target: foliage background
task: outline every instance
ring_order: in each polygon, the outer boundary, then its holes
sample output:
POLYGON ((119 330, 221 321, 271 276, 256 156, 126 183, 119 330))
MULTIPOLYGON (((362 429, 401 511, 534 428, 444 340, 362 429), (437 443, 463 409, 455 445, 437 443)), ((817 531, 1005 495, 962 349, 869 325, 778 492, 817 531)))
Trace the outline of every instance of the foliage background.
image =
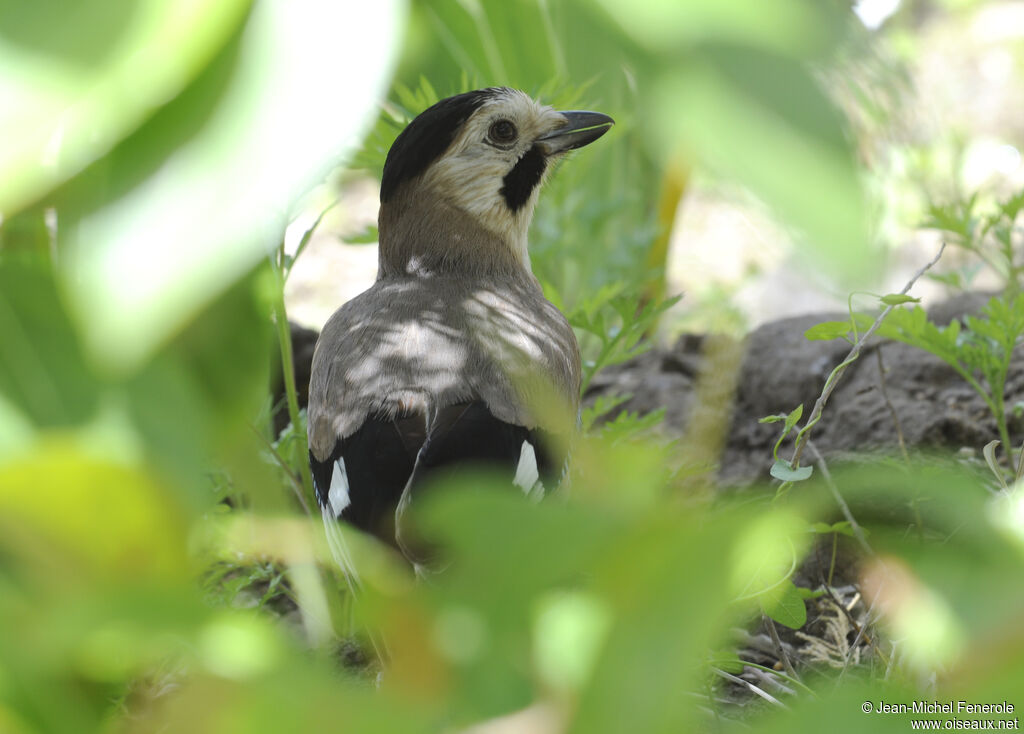
MULTIPOLYGON (((286 349, 283 289, 292 261, 280 245, 317 184, 339 166, 376 173, 400 122, 438 96, 488 84, 515 85, 558 106, 600 108, 619 123, 605 141, 561 167, 542 200, 531 235, 537 271, 551 297, 573 315, 594 370, 633 354, 661 302, 674 212, 696 176, 750 196, 792 236, 802 262, 850 290, 872 286, 893 249, 882 223, 908 213, 892 206, 880 159, 892 116, 914 116, 890 50, 913 59, 913 31, 922 14, 945 13, 968 20, 984 10, 973 3, 904 3, 883 44, 842 2, 699 0, 684 3, 563 0, 349 4, 305 1, 86 2, 0 3, 0 720, 3 731, 459 731, 473 723, 525 709, 526 731, 673 731, 736 726, 715 702, 714 670, 735 670, 729 630, 763 613, 796 628, 807 614, 791 576, 818 523, 840 519, 828 483, 816 476, 774 502, 766 491, 737 504, 710 498, 676 447, 636 438, 636 424, 591 433, 580 450, 573 496, 534 507, 480 482, 444 488, 423 518, 451 548, 453 566, 431 584, 414 583, 403 565, 368 538, 349 537, 362 577, 358 599, 331 569, 319 527, 301 509, 309 504, 301 415, 280 440, 269 433, 269 354, 286 349), (351 639, 387 663, 355 664, 351 639)), ((886 631, 872 660, 836 674, 803 670, 805 691, 774 711, 745 717, 754 728, 864 730, 863 700, 1014 700, 1024 688, 1020 634, 1021 492, 986 490, 986 478, 920 461, 901 467, 882 462, 835 474, 846 501, 872 534, 858 577, 886 631)), ((934 181, 961 183, 937 165, 946 148, 909 145, 902 160, 918 161, 924 200, 937 197, 934 181)), ((905 718, 876 716, 873 729, 906 729, 905 718)))

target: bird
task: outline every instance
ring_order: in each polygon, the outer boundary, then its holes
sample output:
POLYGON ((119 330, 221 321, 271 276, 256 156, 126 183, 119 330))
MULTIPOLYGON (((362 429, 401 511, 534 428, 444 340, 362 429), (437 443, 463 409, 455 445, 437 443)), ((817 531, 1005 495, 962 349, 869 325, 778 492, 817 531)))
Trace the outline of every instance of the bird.
POLYGON ((569 442, 578 425, 581 376, 580 346, 567 319, 545 296, 531 268, 526 236, 542 183, 558 159, 602 137, 615 123, 609 115, 589 111, 558 111, 513 88, 491 87, 444 98, 418 115, 401 131, 387 154, 380 185, 378 274, 373 286, 338 308, 322 329, 312 358, 307 419, 310 470, 332 553, 347 572, 355 573, 337 523, 340 519, 397 547, 415 565, 423 560, 404 518, 426 480, 453 468, 484 465, 507 474, 510 484, 536 498, 564 476, 569 442))

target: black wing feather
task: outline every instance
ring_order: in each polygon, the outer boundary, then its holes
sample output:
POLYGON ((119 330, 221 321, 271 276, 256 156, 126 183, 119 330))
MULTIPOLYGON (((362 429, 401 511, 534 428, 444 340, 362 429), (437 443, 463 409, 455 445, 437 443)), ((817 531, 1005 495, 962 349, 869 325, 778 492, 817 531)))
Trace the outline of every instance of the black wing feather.
POLYGON ((329 494, 335 461, 344 460, 349 486, 350 504, 341 512, 341 518, 365 531, 373 533, 390 543, 394 543, 394 511, 410 477, 416 468, 415 488, 437 474, 470 466, 508 471, 510 483, 521 456, 523 442, 528 441, 534 448, 541 480, 549 487, 557 485, 565 457, 552 455, 553 444, 547 432, 504 422, 495 417, 483 402, 477 401, 445 407, 434 419, 428 437, 423 415, 392 417, 371 415, 355 433, 338 442, 330 458, 322 462, 309 455, 318 500, 323 508, 329 506, 329 494))
POLYGON ((420 458, 419 481, 423 481, 435 470, 457 466, 473 465, 490 468, 507 469, 513 476, 519 461, 523 442, 527 441, 534 446, 540 472, 542 476, 549 472, 551 463, 547 448, 547 442, 540 435, 541 431, 528 429, 523 426, 507 423, 496 418, 481 401, 459 406, 452 406, 448 411, 459 409, 458 415, 446 426, 432 432, 420 458))
POLYGON ((310 461, 317 497, 322 507, 329 507, 329 495, 335 462, 343 459, 349 484, 348 491, 350 503, 340 514, 343 519, 365 531, 384 537, 393 536, 393 511, 413 469, 416 456, 423 441, 423 419, 370 416, 356 432, 337 443, 331 457, 322 463, 310 454, 310 461), (416 442, 417 423, 420 437, 416 442))

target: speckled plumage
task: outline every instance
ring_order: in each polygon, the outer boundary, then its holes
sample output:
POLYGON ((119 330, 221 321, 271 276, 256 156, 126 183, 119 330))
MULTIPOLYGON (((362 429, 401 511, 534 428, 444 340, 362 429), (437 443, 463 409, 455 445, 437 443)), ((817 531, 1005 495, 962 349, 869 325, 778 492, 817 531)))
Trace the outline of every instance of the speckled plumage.
POLYGON ((311 452, 322 461, 331 455, 337 440, 352 434, 371 412, 389 416, 415 411, 427 412, 472 399, 482 399, 498 419, 532 428, 540 423, 530 404, 556 396, 564 402, 564 414, 576 415, 581 377, 579 352, 574 333, 562 314, 544 298, 539 285, 531 278, 462 277, 454 275, 440 275, 428 278, 410 276, 386 278, 338 310, 325 326, 313 362, 308 420, 311 452))

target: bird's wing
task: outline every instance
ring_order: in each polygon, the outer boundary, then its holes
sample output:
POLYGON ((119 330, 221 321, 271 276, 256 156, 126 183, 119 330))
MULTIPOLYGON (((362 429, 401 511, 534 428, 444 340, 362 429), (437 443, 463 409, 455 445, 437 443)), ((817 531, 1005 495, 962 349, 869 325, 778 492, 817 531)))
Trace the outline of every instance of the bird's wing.
POLYGON ((508 467, 509 478, 527 491, 536 490, 537 479, 549 477, 547 487, 558 483, 550 467, 561 467, 561 457, 552 460, 552 443, 544 440, 542 426, 552 433, 571 434, 572 421, 553 422, 531 408, 538 404, 565 404, 563 412, 575 419, 579 381, 579 357, 573 333, 559 312, 535 289, 517 289, 501 284, 457 281, 426 284, 419 279, 405 282, 382 282, 339 310, 324 328, 314 356, 308 417, 310 461, 321 506, 330 520, 340 517, 385 539, 394 539, 394 509, 402 497, 447 465, 472 462, 508 467))
POLYGON ((494 416, 482 401, 475 401, 443 407, 431 417, 419 413, 402 417, 370 416, 354 434, 338 441, 332 454, 322 461, 310 453, 310 464, 320 506, 331 519, 342 518, 356 526, 385 538, 394 537, 392 512, 403 496, 410 499, 412 490, 454 466, 472 464, 494 468, 506 467, 510 480, 528 494, 538 492, 538 484, 556 485, 564 458, 558 443, 542 430, 504 422, 494 416))
POLYGON ((321 461, 311 451, 310 460, 315 487, 321 507, 331 512, 332 518, 343 517, 353 524, 371 532, 381 532, 387 530, 376 526, 377 520, 396 504, 411 474, 425 436, 423 415, 403 417, 369 416, 355 433, 337 441, 330 456, 321 461))
POLYGON ((556 457, 560 446, 541 430, 508 423, 494 416, 482 400, 442 408, 429 423, 426 437, 417 454, 413 469, 399 499, 394 516, 395 539, 404 554, 413 561, 424 556, 416 547, 416 541, 409 542, 403 519, 421 487, 452 473, 473 467, 506 472, 508 481, 532 498, 539 499, 544 495, 544 481, 557 483, 556 467, 564 463, 564 457, 556 457))
POLYGON ((465 375, 472 361, 470 340, 458 321, 458 311, 449 305, 450 292, 411 280, 379 283, 338 310, 325 325, 315 350, 311 375, 308 418, 310 450, 321 462, 334 452, 336 442, 353 435, 371 415, 393 416, 427 411, 433 406, 467 401, 473 397, 473 387, 465 375))

